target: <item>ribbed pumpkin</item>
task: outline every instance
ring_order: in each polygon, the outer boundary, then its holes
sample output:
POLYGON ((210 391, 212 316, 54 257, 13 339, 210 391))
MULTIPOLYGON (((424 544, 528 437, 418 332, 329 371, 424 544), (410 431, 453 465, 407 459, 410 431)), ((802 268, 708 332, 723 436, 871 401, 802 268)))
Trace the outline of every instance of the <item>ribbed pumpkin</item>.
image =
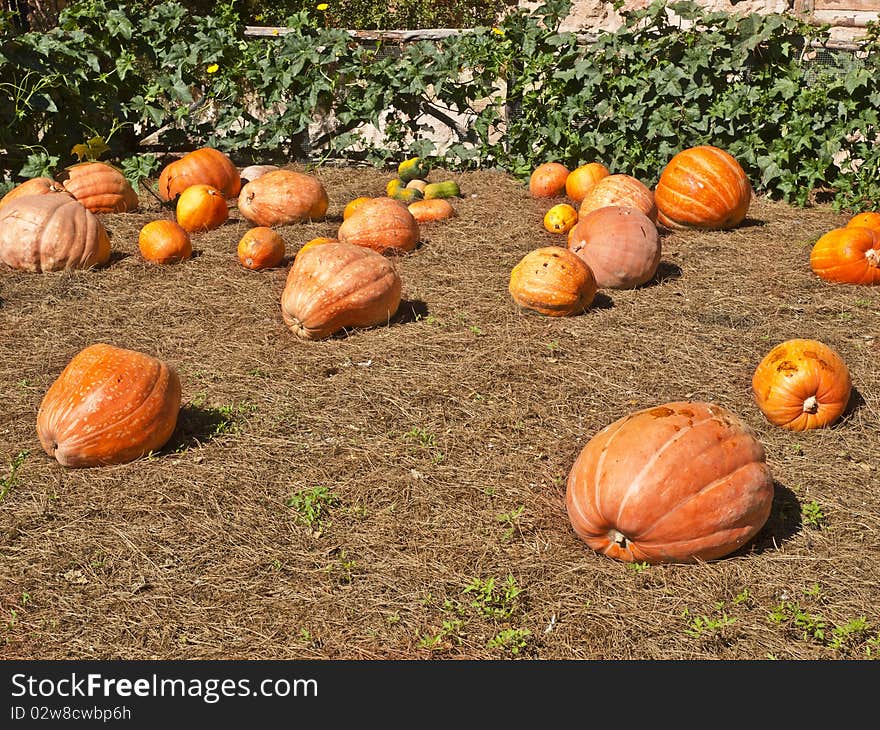
POLYGON ((79 163, 66 168, 59 179, 64 188, 89 210, 95 213, 122 213, 136 210, 139 206, 138 194, 120 170, 106 163, 96 161, 79 163))
POLYGON ((865 227, 871 229, 875 234, 880 235, 880 212, 869 211, 857 214, 850 218, 845 227, 865 227))
POLYGON ((238 207, 243 216, 257 226, 273 227, 308 221, 318 221, 324 218, 329 205, 328 195, 322 182, 313 176, 291 170, 281 169, 263 175, 243 186, 238 198, 238 207))
POLYGON ((529 194, 535 198, 547 198, 560 196, 565 193, 565 183, 570 171, 566 166, 561 163, 553 161, 540 164, 531 173, 529 181, 529 194))
POLYGON ((636 178, 626 174, 618 173, 603 177, 587 192, 578 209, 579 216, 582 218, 594 210, 608 206, 632 207, 643 213, 654 223, 657 219, 657 210, 654 200, 654 194, 647 186, 636 178))
POLYGON ((543 226, 549 232, 563 234, 568 233, 575 225, 578 221, 578 212, 572 205, 565 203, 561 203, 551 207, 545 214, 543 220, 543 226))
POLYGON ((36 177, 28 180, 12 188, 0 201, 0 207, 18 198, 26 195, 43 194, 50 192, 63 192, 64 188, 61 184, 47 177, 36 177))
POLYGON ((392 261, 371 249, 349 243, 339 242, 313 246, 298 253, 290 269, 281 298, 282 317, 287 326, 299 337, 310 340, 325 339, 344 329, 369 327, 387 323, 396 312, 400 304, 402 281, 392 261))
POLYGON ((454 207, 445 198, 434 198, 426 200, 419 200, 411 203, 407 206, 409 211, 413 216, 417 223, 428 223, 447 219, 456 216, 454 207))
POLYGON ((421 238, 419 225, 405 203, 386 197, 378 197, 364 203, 348 218, 343 221, 337 232, 337 238, 342 242, 347 242, 382 253, 396 253, 413 251, 421 238))
POLYGON ((100 343, 87 347, 73 357, 47 391, 38 410, 36 428, 43 450, 66 467, 88 467, 129 462, 165 445, 175 429, 181 401, 181 386, 176 370, 164 361, 140 352, 100 343))
POLYGON ((677 401, 632 413, 603 428, 586 443, 573 464, 567 482, 566 507, 573 530, 591 549, 621 561, 654 563, 707 561, 725 556, 746 544, 763 527, 771 511, 774 488, 764 449, 748 427, 733 412, 712 403, 677 401))
POLYGON ((847 226, 830 230, 820 237, 814 245, 810 255, 810 265, 814 273, 826 281, 862 285, 880 285, 880 233, 875 233, 872 229, 859 226, 847 226))
POLYGON ((175 211, 176 219, 180 226, 190 233, 210 231, 217 228, 227 220, 229 213, 227 200, 221 191, 207 184, 196 184, 185 189, 178 198, 175 211))
POLYGON ((726 151, 714 146, 701 145, 683 150, 672 157, 662 171, 654 192, 658 213, 657 219, 662 225, 672 229, 692 228, 699 229, 731 229, 739 225, 745 218, 752 198, 752 188, 745 172, 736 159, 726 151))
POLYGON ((285 252, 285 243, 281 236, 271 228, 265 227, 254 227, 245 232, 239 242, 237 249, 238 258, 244 267, 253 270, 260 270, 277 266, 282 262, 285 252))
POLYGON ((795 432, 824 427, 834 423, 846 409, 851 393, 851 378, 847 365, 836 351, 819 341, 811 339, 794 338, 778 344, 767 353, 753 373, 752 391, 758 407, 772 424, 795 432))
POLYGON ((106 263, 110 259, 111 247, 107 232, 99 217, 89 211, 71 195, 65 192, 50 192, 41 194, 19 196, 0 208, 0 262, 19 270, 38 272, 89 268, 106 263))
POLYGON ((598 181, 610 174, 609 168, 597 162, 590 162, 573 169, 566 179, 565 190, 566 196, 576 203, 580 203, 586 195, 598 181))
POLYGON ((188 186, 199 184, 205 184, 220 190, 225 197, 232 198, 237 196, 241 188, 241 179, 239 171, 228 156, 218 150, 208 147, 203 147, 188 153, 179 159, 168 164, 161 170, 158 182, 159 195, 164 200, 172 200, 182 193, 188 186))
POLYGON ((579 256, 592 270, 599 288, 620 289, 634 288, 651 280, 657 271, 661 255, 661 244, 656 225, 640 211, 630 207, 606 206, 592 211, 579 220, 568 239, 568 248, 579 256))
POLYGON ((191 239, 189 233, 175 221, 163 219, 158 219, 147 223, 140 229, 138 241, 139 250, 144 259, 153 263, 164 265, 175 263, 190 259, 192 255, 191 239))
POLYGON ((556 246, 538 248, 526 254, 512 269, 508 289, 515 303, 524 308, 531 309, 548 316, 566 316, 578 314, 586 310, 593 301, 597 287, 592 272, 582 260, 567 249, 556 246))

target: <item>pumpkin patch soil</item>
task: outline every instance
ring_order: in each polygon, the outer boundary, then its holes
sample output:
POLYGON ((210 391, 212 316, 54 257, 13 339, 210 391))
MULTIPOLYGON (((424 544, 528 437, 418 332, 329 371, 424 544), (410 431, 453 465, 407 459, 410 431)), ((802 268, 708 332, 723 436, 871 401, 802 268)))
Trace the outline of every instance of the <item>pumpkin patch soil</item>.
POLYGON ((325 166, 317 169, 331 201, 326 221, 280 227, 288 255, 278 268, 252 272, 239 263, 235 248, 249 226, 234 207, 220 229, 193 235, 194 258, 168 267, 148 264, 138 255, 137 232, 148 220, 172 214, 143 189, 139 212, 104 216, 115 254, 103 270, 36 275, 0 270, 0 653, 0 657, 54 659, 306 658, 779 659, 866 658, 880 652, 880 289, 827 284, 809 271, 809 250, 819 236, 848 219, 825 206, 801 209, 757 198, 741 228, 726 232, 662 232, 663 257, 657 278, 635 291, 602 291, 584 315, 554 319, 515 307, 507 291, 510 270, 529 250, 565 241, 541 226, 545 211, 565 198, 534 200, 520 182, 497 172, 431 173, 430 179, 455 178, 462 190, 453 219, 423 226, 420 247, 397 259, 405 300, 391 324, 317 342, 298 341, 282 323, 279 300, 292 255, 310 238, 335 235, 345 203, 360 195, 383 195, 390 171, 325 166), (631 566, 594 553, 575 537, 564 510, 565 476, 582 446, 602 427, 634 410, 684 398, 715 401, 740 415, 764 444, 776 483, 773 511, 756 539, 739 552, 709 564, 631 566), (34 425, 44 392, 76 352, 98 341, 143 351, 174 363, 182 380, 183 405, 173 439, 160 453, 127 465, 77 470, 61 468, 40 449, 34 425), (856 389, 845 417, 831 428, 797 434, 768 425, 749 394, 752 371, 771 346, 794 336, 820 339, 843 355, 856 389), (824 638, 794 622, 798 610, 826 623, 824 638), (22 450, 28 452, 12 481, 9 466, 22 450), (843 641, 831 641, 833 627, 847 627, 843 641))

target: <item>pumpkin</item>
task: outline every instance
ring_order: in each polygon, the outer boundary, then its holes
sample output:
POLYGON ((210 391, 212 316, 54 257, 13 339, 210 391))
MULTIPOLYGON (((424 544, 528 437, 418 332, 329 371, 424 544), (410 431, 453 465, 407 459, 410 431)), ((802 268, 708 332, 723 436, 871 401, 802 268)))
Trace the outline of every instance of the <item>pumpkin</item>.
POLYGON ((858 226, 846 226, 828 231, 817 240, 810 252, 810 265, 814 273, 826 281, 862 285, 880 285, 880 235, 869 228, 858 226))
POLYGON ((624 562, 689 563, 720 558, 745 545, 763 527, 771 511, 774 487, 762 444, 738 417, 719 405, 694 401, 677 401, 631 413, 607 426, 593 436, 581 450, 569 472, 566 493, 566 507, 573 530, 593 550, 624 562))
POLYGON ((573 169, 566 179, 565 190, 566 196, 576 203, 580 203, 592 187, 600 180, 610 174, 609 169, 600 163, 596 162, 590 162, 573 169))
POLYGON ((329 205, 328 195, 322 182, 313 176, 291 170, 282 169, 265 174, 243 186, 238 197, 238 207, 243 216, 256 226, 273 227, 308 221, 318 221, 324 218, 329 205))
POLYGON ((418 190, 424 194, 424 192, 429 183, 428 181, 420 178, 415 178, 406 183, 406 188, 414 188, 418 190))
POLYGON ((508 290, 516 305, 550 316, 566 316, 578 314, 586 310, 593 301, 597 288, 595 278, 587 265, 577 256, 565 248, 554 246, 537 248, 527 254, 512 268, 508 290))
POLYGON ((380 253, 397 253, 413 251, 420 238, 419 225, 405 203, 386 197, 376 197, 365 203, 340 224, 336 237, 341 241, 372 249, 380 253))
POLYGON ((752 390, 757 405, 770 423, 792 431, 801 431, 824 427, 834 423, 846 409, 851 393, 851 378, 846 364, 836 351, 817 340, 796 338, 779 343, 767 353, 753 373, 752 390))
POLYGON ((545 214, 543 220, 543 226, 548 232, 564 234, 569 232, 575 225, 578 221, 578 212, 574 207, 566 203, 561 203, 551 207, 545 214))
POLYGON ((615 206, 606 206, 592 211, 579 220, 568 239, 568 248, 580 257, 592 270, 599 288, 626 289, 637 287, 651 280, 658 270, 661 254, 661 243, 656 225, 640 211, 634 208, 615 206))
POLYGON ((348 218, 357 210, 367 202, 373 200, 373 197, 369 196, 360 196, 353 199, 347 203, 343 210, 343 221, 348 218))
POLYGON ((95 213, 121 213, 136 210, 139 206, 138 194, 120 170, 106 163, 94 161, 80 163, 67 168, 59 179, 65 189, 69 192, 89 210, 95 213))
POLYGON ((179 159, 168 164, 161 170, 158 183, 159 194, 162 199, 167 201, 172 200, 182 193, 186 188, 196 184, 205 184, 220 190, 225 197, 232 198, 237 196, 241 188, 241 177, 238 169, 226 155, 218 150, 208 147, 203 147, 188 153, 179 159))
POLYGON ((633 176, 620 173, 608 175, 602 178, 587 192, 578 209, 579 217, 582 218, 594 210, 608 206, 631 207, 645 214, 653 223, 657 220, 657 210, 654 200, 653 192, 643 183, 633 176))
POLYGON ((50 192, 63 192, 64 188, 61 184, 47 177, 36 177, 28 180, 14 187, 5 195, 0 200, 0 207, 12 201, 17 198, 25 195, 42 194, 50 192))
POLYGON ((66 467, 87 467, 128 462, 159 449, 167 443, 175 428, 181 401, 181 384, 176 370, 164 361, 140 352, 100 343, 88 346, 72 358, 46 392, 38 410, 36 428, 43 450, 66 467))
POLYGON ((724 150, 710 145, 701 145, 683 150, 672 157, 662 171, 654 191, 658 213, 657 220, 669 229, 693 228, 698 229, 730 229, 739 225, 745 218, 752 198, 752 188, 744 170, 733 156, 724 150))
POLYGON ((109 236, 101 220, 65 191, 19 196, 0 208, 0 262, 19 270, 38 272, 88 268, 104 264, 109 260, 111 252, 109 236))
POLYGON ((846 223, 846 227, 865 227, 871 229, 875 234, 880 235, 880 212, 875 212, 872 211, 860 213, 855 215, 846 223))
POLYGON ((401 161, 397 168, 398 176, 405 184, 414 179, 422 179, 426 178, 430 171, 431 167, 430 161, 417 156, 401 161))
POLYGON ((335 243, 339 242, 337 238, 331 237, 316 237, 309 240, 301 246, 296 255, 298 256, 303 251, 311 247, 321 245, 328 243, 335 243))
POLYGON ((269 172, 272 172, 280 169, 279 166, 270 164, 256 164, 254 165, 246 166, 240 170, 239 175, 243 184, 254 180, 269 172))
POLYGON ((539 164, 530 175, 529 184, 529 194, 535 198, 547 198, 561 196, 565 191, 565 183, 569 173, 568 167, 558 162, 553 161, 539 164))
POLYGON ((228 218, 228 207, 227 200, 221 191, 209 185, 203 184, 197 184, 186 188, 177 199, 176 208, 176 218, 181 227, 188 232, 202 232, 215 229, 224 223, 228 218))
POLYGON ((255 227, 250 229, 243 235, 238 244, 237 251, 238 258, 244 267, 253 270, 258 270, 276 267, 282 262, 285 252, 285 243, 281 236, 270 227, 255 227))
POLYGON ((153 263, 164 265, 180 262, 192 258, 192 249, 190 235, 183 227, 173 220, 158 219, 146 223, 139 232, 138 243, 140 252, 144 259, 153 263))
POLYGON ((453 180, 445 180, 426 184, 423 190, 423 196, 425 200, 436 199, 441 199, 455 197, 459 197, 461 193, 459 184, 453 180))
POLYGON ((453 205, 443 198, 431 198, 433 199, 415 201, 407 206, 409 211, 413 216, 417 223, 424 223, 442 220, 452 217, 456 215, 453 205))
POLYGON ((300 338, 311 340, 325 339, 344 329, 375 326, 388 322, 400 305, 402 283, 394 265, 388 258, 371 249, 349 243, 338 242, 312 246, 299 252, 291 266, 281 298, 282 317, 286 325, 300 338))

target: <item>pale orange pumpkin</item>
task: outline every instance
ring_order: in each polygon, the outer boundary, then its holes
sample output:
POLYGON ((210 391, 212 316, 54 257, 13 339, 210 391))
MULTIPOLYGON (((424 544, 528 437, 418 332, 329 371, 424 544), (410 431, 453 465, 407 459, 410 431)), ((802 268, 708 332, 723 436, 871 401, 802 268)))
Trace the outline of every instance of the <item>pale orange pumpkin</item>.
POLYGON ((136 210, 139 206, 139 196, 122 172, 109 164, 97 161, 79 163, 66 168, 59 179, 65 189, 69 192, 89 210, 95 213, 122 213, 136 210))
POLYGON ((589 267, 577 256, 565 248, 554 246, 537 248, 526 254, 514 267, 511 272, 508 290, 515 303, 521 307, 533 310, 548 316, 566 316, 578 314, 586 310, 593 301, 597 288, 595 279, 589 267))
POLYGON ((752 391, 758 407, 772 424, 795 432, 830 426, 844 413, 849 401, 852 387, 850 374, 847 365, 836 351, 819 341, 811 339, 795 338, 778 344, 767 353, 753 373, 752 391))
POLYGON ((574 207, 567 203, 561 203, 551 207, 545 214, 543 218, 543 225, 546 231, 553 233, 567 234, 575 225, 578 221, 578 212, 574 207))
POLYGON ((329 243, 339 243, 338 238, 319 236, 311 239, 302 245, 296 255, 297 256, 305 250, 312 247, 329 243))
POLYGON ((238 207, 243 216, 256 226, 273 227, 308 221, 322 221, 329 206, 329 199, 323 183, 314 176, 290 170, 282 169, 269 172, 244 185, 238 197, 238 207))
POLYGON ((630 207, 606 206, 592 211, 580 219, 568 238, 568 248, 579 256, 592 270, 599 288, 622 289, 634 288, 652 280, 659 266, 661 255, 661 241, 655 224, 640 211, 630 207))
POLYGON ((257 227, 249 229, 240 239, 237 249, 238 258, 244 267, 253 270, 259 270, 276 267, 282 262, 286 250, 283 238, 270 227, 257 227))
POLYGON ((650 188, 636 178, 626 174, 618 173, 603 177, 587 192, 578 209, 579 217, 583 218, 592 211, 607 206, 614 206, 635 208, 644 214, 654 223, 657 219, 657 210, 654 200, 654 195, 650 188))
POLYGON ((164 201, 172 200, 182 193, 187 187, 198 184, 205 184, 220 190, 225 197, 232 198, 237 196, 241 188, 241 177, 238 169, 227 155, 213 148, 203 147, 188 153, 179 159, 168 164, 161 170, 158 182, 159 195, 164 201))
POLYGON ((456 216, 455 209, 449 201, 444 198, 433 198, 431 199, 415 201, 407 205, 408 210, 413 216, 417 223, 428 223, 447 219, 456 216))
POLYGON ((875 233, 872 229, 861 226, 847 226, 829 230, 817 240, 810 252, 810 266, 814 273, 826 281, 862 285, 880 285, 880 233, 875 233))
POLYGON ((138 241, 139 250, 144 259, 153 263, 164 265, 180 262, 191 258, 192 254, 191 238, 188 232, 174 220, 158 219, 147 223, 140 229, 138 241))
POLYGON ((850 218, 845 227, 865 227, 871 229, 875 234, 880 235, 880 212, 869 211, 857 214, 850 218))
POLYGON ((560 196, 565 193, 565 183, 570 171, 566 166, 558 162, 553 161, 540 164, 531 173, 529 181, 529 194, 535 198, 547 198, 560 196))
POLYGON ((402 284, 401 279, 392 261, 376 251, 350 243, 338 242, 312 246, 299 252, 291 266, 281 298, 282 317, 286 325, 300 338, 311 340, 325 339, 344 329, 369 327, 387 323, 396 312, 400 303, 402 284))
POLYGON ((271 164, 255 164, 244 167, 240 170, 239 174, 243 184, 254 180, 269 172, 273 172, 281 169, 279 166, 271 164))
POLYGON ((340 242, 346 242, 374 250, 380 253, 404 253, 414 250, 420 238, 420 230, 419 225, 405 203, 386 197, 376 197, 364 203, 348 218, 341 223, 336 236, 340 242))
POLYGON ((179 195, 176 205, 176 218, 181 227, 190 233, 206 231, 216 229, 226 221, 229 215, 227 199, 220 190, 205 184, 197 184, 187 188, 179 195))
POLYGON ((608 176, 610 172, 608 168, 600 163, 596 162, 589 162, 578 167, 571 171, 566 179, 565 190, 567 197, 576 203, 580 203, 586 195, 594 186, 601 179, 608 176))
POLYGON ((566 495, 567 512, 574 531, 593 550, 624 562, 688 563, 718 559, 742 547, 760 531, 770 514, 775 489, 763 447, 746 424, 730 411, 712 403, 677 401, 631 413, 600 430, 583 447, 569 472, 566 495))
POLYGON ((88 467, 129 462, 159 449, 167 443, 175 428, 181 401, 181 384, 175 368, 160 359, 140 352, 100 343, 87 347, 73 357, 47 391, 38 410, 36 428, 43 450, 66 467, 88 467))
POLYGON ((19 270, 38 272, 90 268, 104 264, 110 259, 111 247, 108 234, 100 218, 88 210, 67 192, 49 192, 20 196, 0 207, 0 262, 19 270))
POLYGON ((42 194, 50 192, 64 192, 64 187, 59 183, 47 177, 37 177, 25 181, 19 184, 14 187, 0 199, 0 207, 12 201, 18 197, 27 195, 42 194))
POLYGON ((701 145, 683 150, 672 157, 662 171, 654 192, 658 212, 657 221, 671 229, 693 228, 698 229, 730 229, 739 225, 745 218, 752 198, 752 187, 744 170, 733 156, 724 150, 710 145, 701 145))
POLYGON ((364 204, 372 200, 373 196, 360 196, 353 199, 347 203, 343 210, 343 220, 346 220, 364 204))

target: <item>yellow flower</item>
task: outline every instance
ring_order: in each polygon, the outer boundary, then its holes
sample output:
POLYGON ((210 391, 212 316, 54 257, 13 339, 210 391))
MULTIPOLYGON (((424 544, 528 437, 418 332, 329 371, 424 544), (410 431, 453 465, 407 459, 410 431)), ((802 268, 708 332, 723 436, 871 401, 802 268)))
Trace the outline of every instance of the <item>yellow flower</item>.
POLYGON ((316 6, 317 11, 326 11, 329 7, 330 6, 326 3, 321 3, 316 6))
POLYGON ((495 34, 501 36, 505 34, 505 32, 502 28, 494 27, 490 30, 495 34))
POLYGON ((207 67, 206 71, 210 74, 216 73, 219 69, 219 65, 217 63, 213 63, 207 67))

